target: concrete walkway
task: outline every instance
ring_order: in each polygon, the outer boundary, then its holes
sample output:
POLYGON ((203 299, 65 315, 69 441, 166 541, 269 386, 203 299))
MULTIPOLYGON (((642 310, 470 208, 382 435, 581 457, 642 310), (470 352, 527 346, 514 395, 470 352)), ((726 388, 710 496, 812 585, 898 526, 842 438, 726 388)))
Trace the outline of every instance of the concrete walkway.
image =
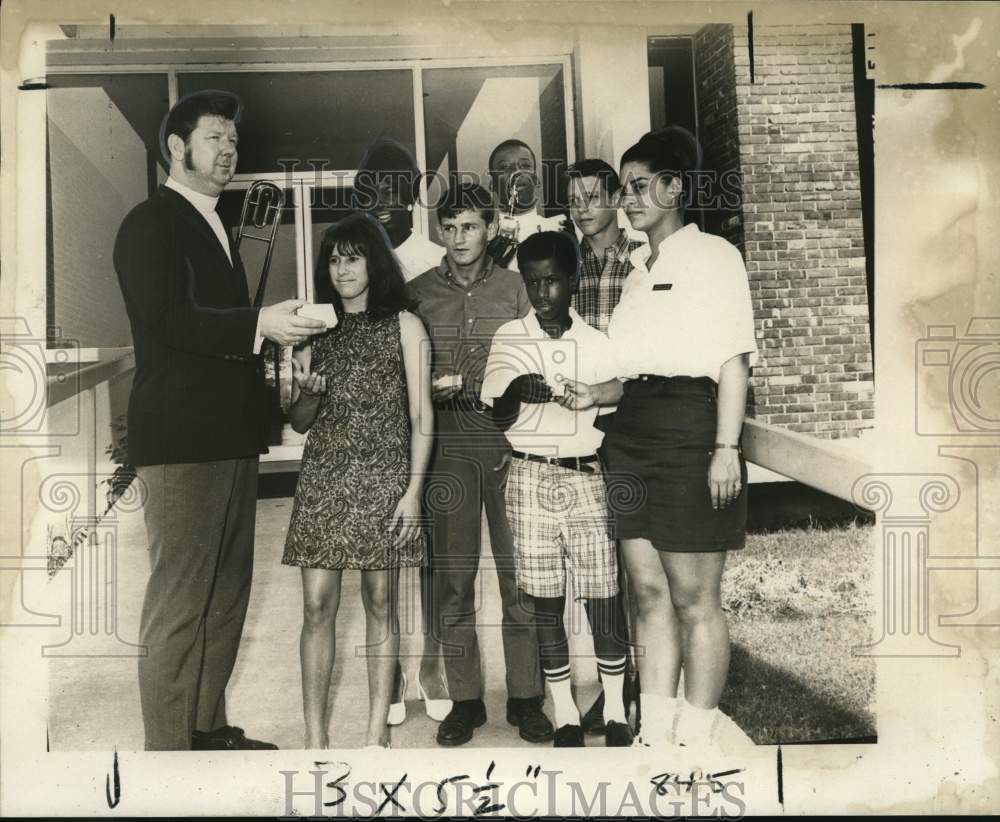
MULTIPOLYGON (((286 498, 259 500, 254 585, 240 655, 228 692, 229 721, 244 728, 253 737, 272 741, 283 749, 300 748, 303 740, 298 643, 302 621, 299 571, 279 564, 292 500, 286 498)), ((50 746, 52 750, 135 750, 143 747, 135 658, 58 658, 50 660, 50 746)), ((364 659, 355 652, 364 642, 364 617, 360 596, 360 574, 346 573, 337 629, 337 656, 331 692, 331 745, 342 748, 359 747, 363 742, 364 721, 369 707, 364 659)), ((477 731, 470 747, 528 746, 506 722, 503 656, 499 632, 500 601, 488 547, 484 552, 480 576, 480 635, 485 671, 488 724, 477 731)), ((401 618, 403 664, 410 680, 406 722, 392 730, 393 748, 434 748, 437 724, 427 717, 416 697, 415 680, 421 644, 417 573, 411 569, 402 573, 401 618)), ((139 613, 148 573, 148 550, 141 512, 119 517, 117 557, 119 636, 128 642, 137 642, 139 613)), ((598 691, 593 657, 575 660, 577 702, 585 710, 598 691)), ((582 608, 574 605, 569 622, 572 654, 593 654, 582 608)), ((68 587, 66 570, 60 572, 50 585, 68 587)), ((603 737, 590 737, 588 744, 603 745, 603 737)))

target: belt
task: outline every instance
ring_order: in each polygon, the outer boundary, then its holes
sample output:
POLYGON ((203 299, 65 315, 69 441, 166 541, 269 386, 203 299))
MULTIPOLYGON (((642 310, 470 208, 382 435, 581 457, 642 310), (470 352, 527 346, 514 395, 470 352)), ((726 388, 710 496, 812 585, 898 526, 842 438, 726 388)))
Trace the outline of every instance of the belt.
POLYGON ((642 382, 680 384, 697 384, 716 383, 709 377, 698 377, 683 375, 666 376, 657 374, 641 374, 637 376, 636 380, 642 382))
POLYGON ((587 473, 596 473, 595 463, 599 463, 599 458, 596 454, 582 457, 561 458, 555 457, 547 457, 535 454, 521 452, 516 450, 511 452, 512 457, 523 460, 544 463, 587 473))
POLYGON ((681 390, 686 387, 710 390, 714 393, 717 389, 717 383, 709 377, 695 377, 683 375, 673 376, 666 376, 654 374, 640 374, 634 380, 630 380, 625 383, 626 388, 631 384, 644 383, 652 385, 660 385, 681 390))
POLYGON ((475 398, 469 397, 458 396, 444 402, 435 404, 435 408, 439 410, 445 410, 454 412, 475 413, 484 414, 490 407, 475 398))

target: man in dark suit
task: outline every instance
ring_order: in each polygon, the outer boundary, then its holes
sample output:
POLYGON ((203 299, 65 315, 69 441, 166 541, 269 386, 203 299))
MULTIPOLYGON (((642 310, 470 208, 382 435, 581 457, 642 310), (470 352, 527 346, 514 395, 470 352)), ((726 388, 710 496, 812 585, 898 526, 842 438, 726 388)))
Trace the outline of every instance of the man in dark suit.
POLYGON ((301 303, 291 300, 261 309, 251 308, 243 266, 215 209, 216 200, 235 173, 240 99, 229 93, 212 91, 186 96, 169 111, 161 129, 161 145, 171 173, 167 183, 125 217, 115 243, 114 262, 131 324, 137 366, 127 415, 129 456, 148 495, 144 511, 152 565, 141 614, 140 639, 148 654, 138 662, 146 750, 210 750, 275 748, 272 744, 248 739, 240 728, 228 725, 224 694, 237 655, 251 587, 258 457, 266 448, 266 405, 259 349, 264 337, 284 345, 301 342, 324 328, 324 323, 294 314, 301 303))

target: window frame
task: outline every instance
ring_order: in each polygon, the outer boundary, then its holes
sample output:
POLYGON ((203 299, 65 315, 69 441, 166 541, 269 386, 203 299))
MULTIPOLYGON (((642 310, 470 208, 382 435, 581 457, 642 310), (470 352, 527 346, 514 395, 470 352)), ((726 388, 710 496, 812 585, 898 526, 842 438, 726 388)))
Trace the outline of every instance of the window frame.
MULTIPOLYGON (((410 70, 412 78, 416 160, 421 175, 420 196, 425 202, 427 197, 427 153, 423 98, 423 70, 490 67, 509 68, 540 65, 558 65, 562 72, 567 164, 575 162, 576 142, 573 59, 571 54, 539 54, 507 58, 491 57, 469 58, 415 58, 357 61, 322 61, 286 62, 248 61, 217 63, 197 63, 85 64, 52 66, 52 73, 62 75, 166 74, 168 89, 168 105, 173 106, 178 98, 178 78, 185 74, 332 72, 386 70, 410 70)), ((311 189, 324 183, 343 185, 353 178, 356 168, 315 173, 308 171, 285 174, 269 173, 236 174, 228 189, 245 190, 254 180, 271 180, 287 191, 291 182, 295 210, 297 278, 300 298, 311 299, 312 220, 311 210, 304 205, 311 201, 311 189)), ((415 231, 425 239, 432 239, 426 209, 415 209, 415 231)), ((49 171, 43 151, 38 161, 42 171, 42 186, 47 182, 49 171)), ((46 219, 40 221, 42 248, 45 243, 46 219)), ((42 108, 43 129, 47 126, 47 105, 42 108)), ((45 258, 42 259, 40 281, 45 282, 45 258)), ((50 295, 45 293, 46 305, 50 295)))
MULTIPOLYGON (((420 195, 424 202, 427 198, 427 153, 423 98, 423 70, 489 67, 559 66, 562 74, 567 164, 576 160, 576 118, 573 54, 557 54, 518 55, 512 58, 489 57, 469 58, 415 58, 360 61, 283 62, 251 61, 208 63, 187 63, 97 64, 58 65, 50 67, 52 75, 166 74, 169 106, 173 106, 178 98, 178 77, 183 74, 228 73, 329 72, 410 69, 412 77, 416 159, 421 176, 420 195)), ((236 174, 228 189, 245 190, 255 179, 271 180, 285 191, 291 189, 295 211, 297 285, 299 297, 311 301, 313 297, 312 268, 312 209, 307 207, 314 188, 326 183, 328 187, 352 183, 356 169, 338 171, 236 174)), ((297 470, 302 451, 302 444, 270 446, 270 453, 261 457, 262 472, 297 470)), ((30 167, 36 171, 30 175, 43 192, 48 182, 49 170, 44 147, 31 151, 30 167)), ((43 134, 47 128, 47 94, 42 94, 38 109, 23 112, 40 125, 43 134)), ((130 349, 94 350, 94 357, 132 362, 130 349)), ((428 240, 430 228, 425 209, 415 209, 415 231, 428 240)), ((45 219, 36 221, 37 231, 31 239, 41 248, 46 248, 47 202, 44 198, 45 219)), ((36 277, 35 282, 45 283, 47 258, 42 254, 26 276, 36 277)), ((47 358, 55 366, 59 349, 48 349, 47 358)), ((47 307, 50 296, 46 286, 43 296, 47 307)))

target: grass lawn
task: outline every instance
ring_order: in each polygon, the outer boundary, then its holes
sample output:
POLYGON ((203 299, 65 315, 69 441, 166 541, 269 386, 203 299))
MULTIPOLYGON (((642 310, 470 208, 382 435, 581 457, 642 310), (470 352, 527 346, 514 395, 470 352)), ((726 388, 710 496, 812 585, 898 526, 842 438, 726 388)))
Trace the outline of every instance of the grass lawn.
POLYGON ((871 599, 872 527, 853 525, 834 529, 800 529, 748 535, 746 549, 730 554, 723 580, 723 604, 729 618, 732 641, 732 658, 729 677, 721 706, 757 744, 765 744, 873 738, 876 733, 874 712, 875 668, 873 659, 853 655, 853 647, 870 642, 873 605, 871 599))

